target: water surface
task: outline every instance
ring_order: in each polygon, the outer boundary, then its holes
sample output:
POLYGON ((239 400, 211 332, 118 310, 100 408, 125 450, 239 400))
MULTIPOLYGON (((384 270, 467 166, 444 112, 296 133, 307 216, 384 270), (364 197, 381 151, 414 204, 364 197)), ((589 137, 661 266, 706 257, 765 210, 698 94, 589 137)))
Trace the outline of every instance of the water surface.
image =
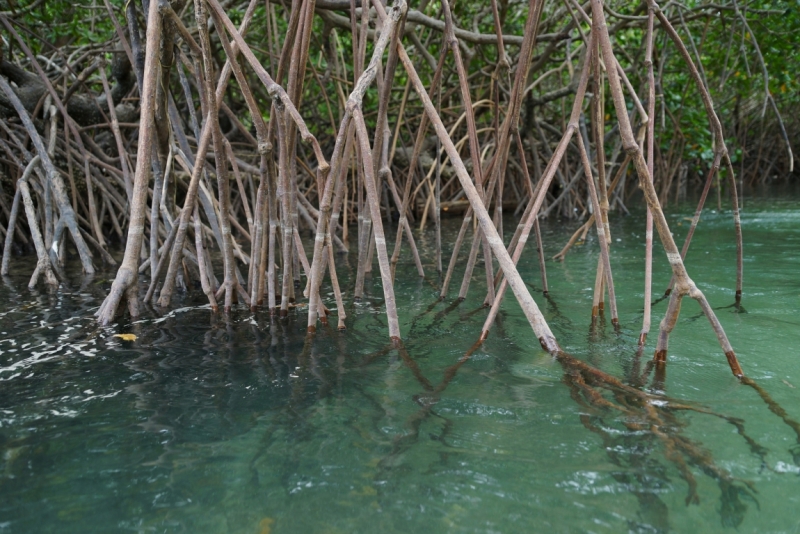
MULTIPOLYGON (((14 257, 12 275, 0 285, 0 532, 177 532, 238 533, 325 532, 800 532, 800 436, 752 389, 732 377, 714 336, 695 302, 686 301, 672 339, 666 375, 637 387, 660 396, 670 416, 661 430, 683 448, 676 449, 617 409, 598 407, 570 386, 569 369, 543 352, 515 301, 507 299, 487 343, 460 365, 456 365, 478 336, 485 316, 483 272, 475 271, 469 299, 455 306, 451 298, 437 304, 432 234, 419 237, 430 280, 419 280, 407 255, 398 267, 396 291, 407 354, 389 347, 377 264, 362 303, 346 298, 348 331, 321 330, 311 342, 304 337, 305 309, 298 307, 284 321, 238 309, 228 317, 212 315, 198 290, 177 297, 170 312, 149 311, 136 323, 124 318, 110 329, 95 326, 92 315, 110 286, 111 272, 82 280, 77 274, 57 291, 25 289, 32 265, 14 257), (696 485, 696 502, 686 503, 691 481, 696 485), (133 343, 112 336, 134 332, 133 343), (691 409, 667 409, 682 403, 691 409)), ((746 372, 794 421, 800 419, 800 206, 788 199, 748 201, 742 220, 746 246, 743 308, 734 307, 735 249, 730 212, 705 214, 686 262, 690 274, 716 309, 746 372)), ((654 306, 654 330, 638 364, 635 347, 642 319, 644 225, 641 213, 612 219, 612 259, 622 326, 618 333, 606 321, 591 329, 590 312, 598 247, 594 238, 574 248, 563 263, 547 261, 550 299, 543 298, 535 251, 526 251, 519 267, 562 347, 574 357, 631 384, 651 356, 665 301, 654 306)), ((542 223, 548 258, 559 251, 578 224, 552 221, 542 223)), ((670 277, 665 256, 656 248, 653 293, 661 295, 670 277)), ((692 206, 667 210, 675 237, 682 243, 692 206)), ((339 275, 347 292, 354 277, 355 257, 339 257, 339 275)), ((447 220, 444 241, 451 242, 460 221, 447 220)), ((627 399, 599 388, 605 400, 623 404, 627 399)), ((457 295, 465 253, 450 293, 457 295)))

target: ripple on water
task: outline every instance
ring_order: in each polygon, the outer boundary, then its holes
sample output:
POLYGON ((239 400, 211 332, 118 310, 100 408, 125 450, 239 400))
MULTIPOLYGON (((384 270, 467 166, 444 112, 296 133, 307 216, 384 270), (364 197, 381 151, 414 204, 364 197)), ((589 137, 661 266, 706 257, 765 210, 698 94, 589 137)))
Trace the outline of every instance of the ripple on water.
MULTIPOLYGON (((648 376, 643 389, 659 396, 650 405, 666 418, 655 430, 631 399, 606 389, 601 398, 629 409, 603 409, 589 403, 571 367, 543 352, 515 302, 505 303, 486 343, 469 361, 458 363, 477 338, 487 311, 481 307, 486 281, 476 273, 468 300, 437 302, 436 288, 418 280, 411 261, 398 265, 397 290, 406 355, 388 344, 380 283, 375 273, 361 304, 346 303, 348 332, 320 329, 312 342, 305 337, 305 309, 293 309, 286 321, 236 308, 229 318, 213 315, 199 294, 178 295, 174 309, 99 329, 91 319, 109 284, 86 281, 80 289, 63 287, 54 293, 23 291, 28 276, 11 277, 0 289, 0 532, 106 532, 116 530, 179 532, 555 532, 719 532, 736 525, 740 532, 797 530, 799 437, 752 389, 736 380, 697 305, 687 300, 672 338, 665 377, 648 376), (685 506, 694 483, 700 503, 685 506), (112 337, 121 333, 135 333, 135 342, 112 337), (676 450, 683 463, 669 460, 676 450)), ((731 308, 736 259, 729 212, 704 214, 687 261, 690 273, 714 306, 747 373, 794 419, 800 419, 800 371, 797 365, 798 325, 800 212, 791 202, 759 205, 749 200, 742 219, 746 234, 745 314, 731 308)), ((612 257, 622 329, 616 333, 606 319, 591 330, 589 308, 598 253, 593 239, 570 253, 563 263, 548 262, 550 298, 533 293, 560 343, 571 355, 631 384, 646 370, 666 301, 655 305, 650 341, 637 363, 636 345, 642 314, 642 216, 614 220, 612 257)), ((566 223, 542 222, 548 256, 558 251, 575 228, 566 223)), ((539 285, 538 261, 525 255, 519 265, 523 278, 539 285)), ((656 260, 654 286, 658 295, 669 281, 668 266, 660 254, 656 260)), ((418 245, 431 258, 433 241, 423 234, 418 245)), ((446 237, 458 231, 456 219, 445 222, 446 237)), ((672 226, 680 242, 689 225, 672 226)), ((691 215, 693 207, 681 208, 675 218, 691 215)), ((342 268, 343 288, 352 281, 342 268)))

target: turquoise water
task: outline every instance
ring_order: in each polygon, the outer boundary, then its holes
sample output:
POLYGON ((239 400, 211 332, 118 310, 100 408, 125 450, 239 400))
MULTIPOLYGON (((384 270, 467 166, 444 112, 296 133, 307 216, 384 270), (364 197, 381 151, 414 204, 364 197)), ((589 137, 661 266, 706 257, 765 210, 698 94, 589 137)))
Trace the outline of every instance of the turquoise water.
MULTIPOLYGON (((108 289, 111 273, 73 282, 52 293, 25 289, 30 271, 22 259, 13 259, 12 276, 0 284, 0 532, 206 532, 210 533, 359 532, 800 532, 800 436, 771 410, 754 389, 735 380, 697 303, 686 301, 672 339, 666 376, 649 375, 641 389, 657 396, 653 405, 663 413, 662 439, 649 429, 643 410, 629 396, 589 383, 607 403, 629 408, 626 412, 593 404, 565 378, 574 369, 544 353, 510 295, 487 342, 459 367, 455 365, 478 337, 486 310, 479 308, 486 288, 477 270, 467 301, 437 303, 436 281, 419 280, 406 255, 397 272, 397 294, 407 355, 388 346, 377 264, 365 299, 356 305, 347 300, 347 332, 320 330, 315 340, 304 339, 305 310, 297 307, 286 321, 237 309, 229 318, 211 315, 199 290, 180 297, 170 313, 148 312, 141 320, 98 329, 91 316, 108 289), (696 484, 696 502, 686 505, 690 482, 696 484), (133 343, 112 336, 134 332, 133 343)), ((734 308, 735 250, 730 213, 705 213, 687 260, 688 271, 716 309, 746 372, 794 421, 800 418, 800 204, 790 199, 748 200, 742 219, 745 242, 745 291, 741 309, 734 308)), ((593 239, 573 249, 563 263, 547 262, 550 300, 543 299, 535 253, 527 251, 519 266, 560 343, 571 356, 632 384, 651 356, 666 302, 657 303, 648 347, 637 364, 636 345, 642 317, 644 218, 641 213, 612 219, 612 259, 622 326, 617 333, 607 321, 591 329, 590 313, 598 244, 593 239)), ((546 253, 551 256, 563 247, 576 223, 543 222, 546 253)), ((688 205, 669 210, 673 232, 681 243, 693 208, 688 205)), ((657 248, 653 294, 661 295, 670 277, 666 258, 657 248)), ((356 254, 339 258, 339 274, 349 291, 356 254)), ((428 271, 433 274, 433 236, 420 237, 428 271)), ((453 236, 459 221, 447 220, 446 235, 453 236)), ((450 291, 456 295, 462 266, 450 291)))

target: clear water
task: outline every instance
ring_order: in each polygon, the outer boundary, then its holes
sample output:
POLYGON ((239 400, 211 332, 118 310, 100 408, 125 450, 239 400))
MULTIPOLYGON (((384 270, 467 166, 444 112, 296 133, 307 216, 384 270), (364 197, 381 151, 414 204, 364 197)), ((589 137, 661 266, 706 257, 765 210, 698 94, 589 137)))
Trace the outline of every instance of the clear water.
MULTIPOLYGON (((486 312, 479 308, 486 287, 476 270, 470 298, 454 308, 451 300, 436 304, 436 284, 417 279, 409 257, 398 267, 397 292, 408 359, 388 346, 377 266, 365 301, 348 305, 348 332, 321 331, 312 342, 304 338, 305 310, 297 308, 285 322, 237 309, 229 319, 211 315, 198 291, 180 298, 172 312, 101 329, 91 317, 110 284, 101 275, 50 292, 26 290, 30 269, 14 259, 17 273, 0 286, 0 532, 176 532, 238 533, 327 532, 800 532, 800 438, 752 389, 733 378, 713 334, 695 302, 686 301, 670 346, 669 364, 663 383, 649 379, 642 389, 666 395, 661 407, 670 418, 660 430, 694 452, 675 449, 620 410, 593 407, 567 385, 564 366, 542 351, 515 302, 508 298, 488 342, 461 366, 453 367, 477 338, 486 312), (698 502, 687 505, 688 479, 695 479, 698 502), (135 333, 133 343, 112 336, 118 333, 135 333), (694 410, 670 410, 679 401, 694 410)), ((717 311, 746 372, 795 420, 800 420, 800 205, 791 199, 748 201, 742 220, 746 242, 744 311, 733 307, 735 251, 730 213, 705 214, 686 265, 717 311)), ((589 329, 597 245, 594 239, 574 248, 564 263, 547 262, 551 300, 534 293, 561 345, 573 356, 625 381, 636 371, 636 343, 642 315, 643 216, 613 219, 613 263, 622 327, 618 334, 608 324, 589 329)), ((542 224, 548 256, 558 252, 576 225, 551 222, 542 224)), ((520 264, 524 277, 538 290, 540 283, 536 255, 529 250, 520 264)), ((662 292, 670 276, 663 253, 656 254, 654 293, 662 292)), ((669 215, 680 243, 693 209, 687 205, 669 215)), ((339 272, 349 289, 355 258, 340 258, 339 272)), ((432 273, 432 237, 423 235, 421 245, 432 273)), ((603 398, 619 405, 630 400, 599 388, 603 398)), ((639 369, 653 353, 654 330, 639 369)), ((655 306, 655 326, 666 308, 663 301, 655 306)), ((459 221, 449 220, 445 234, 452 237, 459 221)))

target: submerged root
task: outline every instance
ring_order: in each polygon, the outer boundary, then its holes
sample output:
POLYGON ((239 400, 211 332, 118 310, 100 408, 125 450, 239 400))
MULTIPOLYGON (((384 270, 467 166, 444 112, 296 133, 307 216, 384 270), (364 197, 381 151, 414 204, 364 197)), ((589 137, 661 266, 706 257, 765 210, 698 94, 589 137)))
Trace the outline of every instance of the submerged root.
MULTIPOLYGON (((680 434, 687 424, 675 416, 675 411, 690 411, 723 419, 734 425, 751 450, 765 462, 766 449, 745 433, 743 422, 739 419, 714 412, 706 408, 672 400, 662 395, 654 395, 624 384, 618 379, 601 371, 562 352, 555 356, 564 369, 564 382, 570 389, 572 399, 594 416, 582 415, 581 421, 587 429, 601 436, 606 450, 614 463, 622 466, 622 457, 614 452, 620 446, 627 448, 634 447, 642 451, 642 443, 651 443, 654 437, 663 449, 664 456, 677 470, 688 486, 686 505, 699 504, 698 483, 689 465, 693 465, 718 483, 721 490, 721 506, 719 511, 723 525, 738 527, 743 520, 747 508, 746 499, 758 504, 755 495, 756 491, 752 482, 734 478, 728 471, 716 464, 711 454, 701 446, 680 434), (617 421, 628 430, 619 437, 604 429, 607 425, 603 419, 603 415, 613 411, 618 412, 617 421), (610 392, 614 398, 613 402, 605 396, 603 392, 610 392)), ((652 444, 643 449, 652 450, 652 444)))
MULTIPOLYGON (((737 527, 744 521, 749 501, 758 505, 755 488, 752 482, 738 479, 716 463, 711 453, 702 446, 682 434, 688 423, 676 415, 686 411, 721 419, 734 425, 751 450, 765 463, 767 450, 746 433, 741 419, 718 413, 707 408, 642 390, 561 351, 553 355, 564 371, 562 380, 574 402, 581 408, 580 422, 590 431, 600 436, 610 460, 625 469, 612 475, 627 486, 641 504, 640 516, 646 524, 660 531, 666 531, 669 526, 666 505, 657 497, 657 492, 669 485, 668 472, 653 456, 653 452, 661 450, 665 459, 673 466, 687 485, 686 506, 700 503, 696 470, 716 481, 720 489, 720 517, 723 525, 737 527), (624 427, 622 432, 610 431, 616 425, 624 427), (619 450, 628 450, 633 454, 619 454, 619 450), (609 415, 614 420, 605 422, 609 415)), ((418 442, 421 424, 429 417, 442 417, 434 411, 442 395, 459 370, 484 343, 480 339, 453 365, 445 369, 441 380, 437 385, 428 379, 402 342, 398 341, 375 354, 376 359, 394 349, 422 387, 423 392, 412 397, 419 409, 406 419, 406 431, 392 442, 391 452, 379 463, 385 469, 393 469, 397 464, 398 458, 418 442)), ((452 422, 443 417, 446 429, 452 428, 452 422)))

